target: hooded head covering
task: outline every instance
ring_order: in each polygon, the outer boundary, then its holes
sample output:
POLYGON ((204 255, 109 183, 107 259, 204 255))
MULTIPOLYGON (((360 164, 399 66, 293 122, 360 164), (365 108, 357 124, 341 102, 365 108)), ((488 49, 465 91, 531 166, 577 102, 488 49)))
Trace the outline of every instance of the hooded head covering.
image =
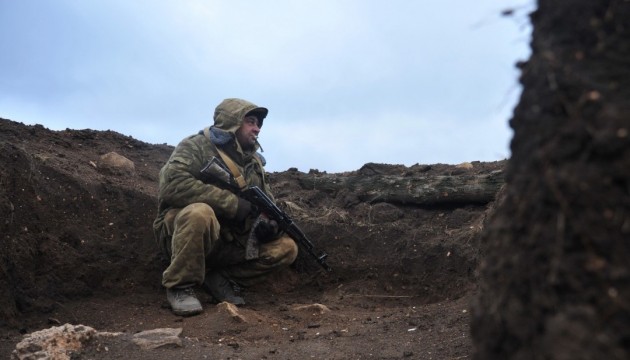
MULTIPOLYGON (((261 127, 264 119, 268 113, 268 108, 260 107, 252 103, 245 100, 233 98, 229 98, 222 101, 216 108, 214 114, 214 125, 199 132, 201 134, 205 133, 213 144, 218 145, 224 145, 234 140, 236 136, 235 134, 242 124, 243 120, 246 115, 255 115, 258 119, 259 127, 261 127)), ((260 144, 257 143, 256 150, 261 149, 260 144)), ((260 155, 263 161, 264 166, 264 158, 260 155)))
POLYGON ((252 103, 245 100, 233 98, 223 100, 216 108, 213 116, 214 120, 214 127, 226 131, 233 133, 243 124, 243 118, 247 115, 255 115, 258 119, 259 127, 262 127, 263 121, 268 113, 268 108, 260 107, 252 103))

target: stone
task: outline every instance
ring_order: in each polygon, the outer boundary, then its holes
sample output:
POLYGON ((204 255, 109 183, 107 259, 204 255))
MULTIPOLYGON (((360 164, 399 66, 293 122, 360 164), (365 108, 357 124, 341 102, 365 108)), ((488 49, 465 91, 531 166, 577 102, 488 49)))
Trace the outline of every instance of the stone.
POLYGON ((302 305, 296 305, 292 307, 292 310, 297 311, 306 311, 321 315, 327 313, 331 312, 331 310, 326 306, 322 304, 316 303, 312 304, 302 305))
POLYGON ((83 345, 94 337, 97 331, 89 326, 79 325, 64 324, 64 325, 50 328, 38 331, 25 335, 22 341, 17 344, 15 349, 12 354, 12 359, 20 360, 33 359, 62 360, 70 360, 73 353, 78 352, 82 349, 83 345))
POLYGON ((180 336, 183 330, 182 328, 159 328, 140 332, 133 335, 132 342, 134 343, 143 349, 148 350, 173 345, 179 348, 183 346, 180 336))
POLYGON ((217 307, 220 313, 222 313, 226 314, 233 320, 238 323, 246 323, 248 322, 246 318, 242 315, 240 313, 236 305, 233 304, 228 302, 222 302, 217 305, 217 307))
POLYGON ((127 158, 115 152, 110 152, 103 155, 98 159, 97 166, 98 171, 105 174, 121 176, 131 176, 135 174, 135 166, 133 162, 127 158))

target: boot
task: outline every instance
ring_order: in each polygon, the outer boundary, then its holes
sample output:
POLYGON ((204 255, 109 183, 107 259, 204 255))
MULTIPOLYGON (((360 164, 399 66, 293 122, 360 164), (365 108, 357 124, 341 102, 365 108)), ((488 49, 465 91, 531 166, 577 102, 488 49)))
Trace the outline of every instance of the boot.
POLYGON ((198 314, 202 312, 202 306, 200 302, 197 298, 192 287, 187 287, 183 288, 167 288, 167 299, 171 307, 174 314, 181 316, 190 316, 198 314))
POLYGON ((204 289, 210 293, 218 303, 225 301, 237 305, 244 305, 245 301, 243 297, 236 295, 233 283, 219 272, 211 272, 206 275, 203 283, 204 289))

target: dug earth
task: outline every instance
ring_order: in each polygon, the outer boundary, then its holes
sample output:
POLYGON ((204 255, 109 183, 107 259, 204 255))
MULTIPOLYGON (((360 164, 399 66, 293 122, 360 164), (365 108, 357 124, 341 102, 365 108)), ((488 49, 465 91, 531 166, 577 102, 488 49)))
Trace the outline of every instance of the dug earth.
POLYGON ((154 242, 151 225, 157 210, 157 176, 173 148, 167 145, 148 144, 112 131, 75 130, 55 131, 0 118, 0 358, 26 358, 46 353, 52 359, 304 359, 467 359, 472 353, 469 325, 469 302, 475 293, 480 234, 503 180, 504 161, 403 166, 369 163, 355 171, 331 174, 313 169, 305 173, 294 169, 270 173, 270 181, 279 206, 291 215, 318 250, 327 251, 332 272, 323 271, 313 259, 302 253, 292 267, 245 291, 247 306, 237 308, 227 303, 216 304, 200 288, 197 292, 205 308, 202 315, 184 318, 171 314, 160 280, 165 263, 154 242))

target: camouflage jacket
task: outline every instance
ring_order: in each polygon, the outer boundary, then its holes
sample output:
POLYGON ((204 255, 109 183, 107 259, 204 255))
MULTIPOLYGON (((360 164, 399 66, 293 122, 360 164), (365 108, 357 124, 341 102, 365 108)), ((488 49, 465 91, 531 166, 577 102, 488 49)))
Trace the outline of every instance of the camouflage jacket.
POLYGON ((244 115, 257 106, 245 101, 235 99, 222 109, 218 107, 215 113, 215 123, 205 133, 201 131, 182 140, 175 148, 168 161, 162 168, 159 175, 158 215, 153 224, 155 235, 160 234, 164 223, 164 216, 169 210, 182 208, 193 203, 206 203, 212 207, 221 225, 221 238, 228 241, 236 240, 244 245, 255 218, 251 217, 239 224, 234 220, 237 211, 238 199, 232 190, 213 182, 209 182, 201 175, 201 170, 212 157, 220 157, 217 148, 219 148, 233 160, 249 186, 259 186, 273 199, 263 167, 265 162, 261 155, 255 152, 246 153, 241 148, 235 137, 235 131, 240 127, 244 115))

